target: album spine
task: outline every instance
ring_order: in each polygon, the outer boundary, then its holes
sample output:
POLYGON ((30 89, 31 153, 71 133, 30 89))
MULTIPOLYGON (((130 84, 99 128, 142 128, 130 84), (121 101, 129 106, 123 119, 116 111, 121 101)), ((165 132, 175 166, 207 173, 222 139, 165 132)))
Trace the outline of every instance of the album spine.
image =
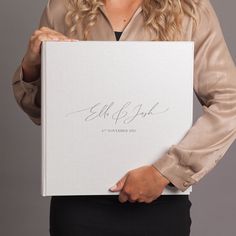
POLYGON ((47 58, 46 54, 47 42, 45 41, 43 41, 41 45, 41 86, 42 84, 41 91, 41 134, 42 132, 41 139, 41 145, 42 143, 41 150, 41 194, 42 196, 46 196, 46 183, 47 185, 46 178, 46 173, 47 175, 46 166, 47 162, 46 161, 46 137, 47 139, 46 132, 46 123, 47 125, 46 118, 46 105, 45 107, 46 101, 46 80, 47 82, 46 74, 47 76, 46 70, 47 72, 46 67, 47 63, 46 62, 47 58))

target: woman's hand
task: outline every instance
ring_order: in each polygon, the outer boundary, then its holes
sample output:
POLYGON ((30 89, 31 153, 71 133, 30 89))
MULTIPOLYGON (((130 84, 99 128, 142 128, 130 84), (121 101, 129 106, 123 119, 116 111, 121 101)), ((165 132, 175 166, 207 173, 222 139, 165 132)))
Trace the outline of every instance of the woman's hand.
POLYGON ((130 171, 123 177, 112 187, 109 190, 113 192, 117 192, 120 191, 119 200, 122 203, 127 201, 132 202, 138 201, 139 202, 144 202, 149 203, 159 197, 163 191, 165 187, 170 181, 166 178, 156 169, 151 165, 146 165, 148 166, 143 166, 130 171))
POLYGON ((44 26, 39 29, 35 30, 33 34, 31 36, 28 44, 28 48, 22 62, 22 66, 24 71, 24 75, 28 75, 23 77, 25 78, 23 79, 29 78, 26 80, 32 80, 33 77, 37 77, 39 72, 40 72, 41 58, 41 45, 42 41, 48 41, 46 40, 55 41, 77 41, 79 40, 69 38, 59 32, 56 31, 50 28, 44 26))

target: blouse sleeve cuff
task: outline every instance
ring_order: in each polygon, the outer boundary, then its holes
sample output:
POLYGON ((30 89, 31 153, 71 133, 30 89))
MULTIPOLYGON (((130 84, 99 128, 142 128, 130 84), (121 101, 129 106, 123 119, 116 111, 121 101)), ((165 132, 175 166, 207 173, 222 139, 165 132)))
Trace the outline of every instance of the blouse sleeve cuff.
POLYGON ((152 166, 155 168, 165 177, 177 188, 183 192, 187 190, 191 185, 197 182, 197 181, 192 178, 191 176, 195 173, 190 167, 182 165, 179 163, 177 158, 172 155, 168 153, 167 153, 153 163, 152 162, 152 166))

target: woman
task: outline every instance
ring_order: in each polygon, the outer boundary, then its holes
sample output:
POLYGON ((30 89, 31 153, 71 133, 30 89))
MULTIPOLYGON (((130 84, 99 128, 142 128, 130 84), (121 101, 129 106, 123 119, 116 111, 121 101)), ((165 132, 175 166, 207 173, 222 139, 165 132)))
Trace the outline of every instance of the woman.
POLYGON ((154 163, 130 171, 112 186, 110 191, 119 192, 119 197, 113 195, 109 196, 55 196, 51 197, 50 216, 50 232, 51 236, 98 235, 165 235, 186 236, 190 234, 190 228, 191 224, 190 211, 191 204, 188 195, 160 195, 167 185, 171 185, 183 191, 197 182, 211 170, 223 156, 235 139, 236 135, 236 69, 227 47, 217 18, 209 0, 75 0, 50 0, 44 10, 38 28, 32 35, 28 45, 28 49, 13 77, 13 89, 16 100, 23 110, 35 124, 41 125, 40 58, 40 50, 41 42, 45 40, 60 40, 64 41, 87 40, 191 40, 195 41, 194 91, 203 107, 203 114, 194 124, 186 135, 178 144, 172 145, 166 154, 154 163))

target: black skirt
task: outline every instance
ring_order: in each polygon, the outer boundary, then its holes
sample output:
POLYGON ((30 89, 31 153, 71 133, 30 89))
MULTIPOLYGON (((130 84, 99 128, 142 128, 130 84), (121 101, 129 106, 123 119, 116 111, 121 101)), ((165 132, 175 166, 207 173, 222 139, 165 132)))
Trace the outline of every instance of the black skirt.
POLYGON ((151 203, 141 203, 137 202, 133 203, 130 202, 120 203, 118 199, 118 195, 97 195, 89 196, 52 196, 50 204, 50 219, 49 230, 51 236, 109 236, 174 236, 190 236, 191 219, 190 214, 191 202, 189 199, 189 195, 162 195, 151 203))

